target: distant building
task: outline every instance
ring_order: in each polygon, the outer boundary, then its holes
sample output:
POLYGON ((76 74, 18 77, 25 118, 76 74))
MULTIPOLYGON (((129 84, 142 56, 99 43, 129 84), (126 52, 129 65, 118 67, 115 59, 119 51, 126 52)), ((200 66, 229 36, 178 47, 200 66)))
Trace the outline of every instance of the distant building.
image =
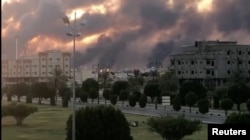
POLYGON ((55 68, 60 68, 65 76, 70 77, 70 56, 71 54, 66 52, 62 52, 58 50, 53 50, 49 51, 41 52, 38 54, 33 56, 29 56, 21 57, 17 60, 3 60, 2 63, 2 79, 5 85, 6 84, 10 84, 18 82, 38 82, 45 81, 49 78, 53 76, 52 74, 55 68))
POLYGON ((220 86, 227 82, 227 80, 231 77, 234 72, 241 72, 242 76, 248 79, 250 78, 250 45, 241 45, 236 42, 230 41, 196 41, 194 45, 186 46, 181 48, 181 51, 170 55, 170 62, 171 60, 170 68, 171 72, 175 74, 178 79, 182 80, 198 80, 202 82, 209 78, 213 80, 216 86, 220 86))

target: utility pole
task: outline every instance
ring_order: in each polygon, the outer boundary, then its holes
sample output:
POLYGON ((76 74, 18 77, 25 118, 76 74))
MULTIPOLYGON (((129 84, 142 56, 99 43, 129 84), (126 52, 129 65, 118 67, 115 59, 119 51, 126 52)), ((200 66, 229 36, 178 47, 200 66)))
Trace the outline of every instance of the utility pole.
POLYGON ((98 105, 99 103, 99 85, 100 87, 99 82, 99 76, 100 72, 99 74, 100 70, 100 64, 98 63, 97 69, 98 73, 97 71, 97 75, 98 89, 98 105))

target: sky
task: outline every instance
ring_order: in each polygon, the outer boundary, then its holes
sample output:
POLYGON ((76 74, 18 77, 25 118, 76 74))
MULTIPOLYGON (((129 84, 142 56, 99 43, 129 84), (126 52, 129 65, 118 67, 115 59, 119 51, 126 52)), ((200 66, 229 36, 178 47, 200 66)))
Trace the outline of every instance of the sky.
POLYGON ((59 49, 63 51, 72 52, 73 39, 65 34, 73 31, 63 23, 62 17, 68 16, 72 24, 74 20, 74 13, 76 12, 77 25, 78 31, 82 35, 76 38, 76 62, 77 66, 88 66, 99 63, 105 65, 122 68, 127 67, 134 68, 146 66, 148 64, 156 61, 161 62, 163 66, 167 64, 169 54, 184 45, 192 44, 197 40, 209 40, 238 41, 239 44, 250 44, 250 0, 2 0, 2 53, 7 59, 15 59, 15 54, 16 36, 18 39, 18 52, 19 56, 28 55, 32 55, 42 51, 54 49, 59 49), (80 27, 80 22, 84 22, 86 26, 80 27))

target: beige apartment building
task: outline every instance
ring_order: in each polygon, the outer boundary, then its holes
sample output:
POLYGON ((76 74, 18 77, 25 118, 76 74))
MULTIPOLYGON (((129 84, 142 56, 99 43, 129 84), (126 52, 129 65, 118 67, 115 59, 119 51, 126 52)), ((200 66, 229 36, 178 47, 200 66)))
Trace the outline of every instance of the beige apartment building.
POLYGON ((62 52, 58 50, 48 50, 50 51, 41 52, 36 55, 32 56, 28 56, 22 57, 16 60, 2 60, 2 76, 3 84, 10 84, 18 82, 37 82, 46 81, 53 76, 53 72, 55 68, 59 68, 62 70, 63 74, 70 78, 70 58, 71 54, 66 52, 62 52))
POLYGON ((243 76, 249 80, 250 78, 250 45, 241 45, 236 42, 232 41, 197 41, 192 45, 182 47, 180 51, 176 53, 170 54, 170 69, 180 81, 187 80, 198 80, 202 82, 206 79, 211 78, 216 84, 216 86, 220 86, 226 83, 231 76, 236 72, 240 72, 242 76, 243 76))

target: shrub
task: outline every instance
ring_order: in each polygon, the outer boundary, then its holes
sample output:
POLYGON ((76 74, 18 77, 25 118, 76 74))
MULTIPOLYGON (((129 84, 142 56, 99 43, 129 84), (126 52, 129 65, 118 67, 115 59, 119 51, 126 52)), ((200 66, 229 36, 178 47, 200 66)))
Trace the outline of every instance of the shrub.
POLYGON ((225 98, 221 100, 221 107, 224 111, 225 109, 225 115, 227 115, 227 111, 233 108, 234 103, 233 102, 230 98, 225 98))
POLYGON ((250 113, 245 113, 241 114, 237 113, 233 113, 229 115, 226 119, 225 124, 250 124, 250 113))
POLYGON ((201 129, 201 125, 200 121, 192 121, 184 119, 182 116, 177 118, 166 117, 154 118, 150 118, 148 121, 149 129, 154 132, 159 133, 162 137, 163 139, 170 140, 181 140, 184 136, 191 135, 196 131, 197 131, 201 129))
POLYGON ((131 107, 135 107, 136 103, 136 96, 134 95, 130 95, 129 98, 129 104, 131 107))
POLYGON ((204 98, 205 99, 201 99, 198 101, 198 105, 199 111, 200 113, 204 114, 209 112, 209 103, 208 99, 204 98))
POLYGON ((179 111, 181 108, 181 98, 178 96, 176 96, 173 100, 173 108, 175 111, 179 111))
POLYGON ((2 108, 3 112, 2 117, 7 116, 12 116, 14 117, 16 121, 16 125, 21 125, 23 124, 23 120, 31 114, 36 112, 38 111, 37 107, 27 106, 29 105, 21 104, 11 103, 11 104, 3 106, 2 108))
POLYGON ((139 106, 142 108, 146 107, 147 102, 147 98, 146 95, 142 94, 139 99, 139 106))
MULTIPOLYGON (((129 124, 126 119, 124 115, 120 110, 116 109, 115 109, 111 106, 99 106, 95 107, 89 107, 81 108, 76 111, 76 140, 83 140, 81 139, 90 140, 131 140, 133 139, 131 135, 130 134, 130 129, 129 124)), ((72 116, 71 114, 67 121, 66 131, 67 137, 66 135, 66 140, 72 140, 72 116)))

